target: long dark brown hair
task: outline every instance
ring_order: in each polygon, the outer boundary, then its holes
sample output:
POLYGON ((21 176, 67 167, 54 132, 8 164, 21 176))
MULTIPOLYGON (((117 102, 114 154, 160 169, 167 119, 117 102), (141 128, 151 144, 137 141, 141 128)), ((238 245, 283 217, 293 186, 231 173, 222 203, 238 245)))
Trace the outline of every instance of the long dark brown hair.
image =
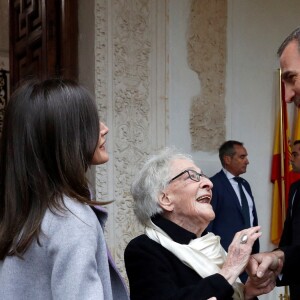
POLYGON ((53 210, 64 210, 63 195, 76 199, 81 202, 91 204, 86 171, 91 162, 99 137, 99 119, 96 104, 86 89, 72 81, 59 79, 51 79, 43 81, 32 80, 23 84, 12 96, 6 108, 0 148, 0 261, 8 255, 15 255, 22 256, 34 239, 38 241, 43 217, 47 208, 53 210))

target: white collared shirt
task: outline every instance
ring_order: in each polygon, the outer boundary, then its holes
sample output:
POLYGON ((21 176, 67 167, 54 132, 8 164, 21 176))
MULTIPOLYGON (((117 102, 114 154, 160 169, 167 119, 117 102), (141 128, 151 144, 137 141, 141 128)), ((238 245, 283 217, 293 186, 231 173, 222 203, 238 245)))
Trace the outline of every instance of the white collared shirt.
MULTIPOLYGON (((238 183, 235 179, 234 181, 234 177, 236 177, 227 170, 223 168, 223 170, 228 179, 232 186, 239 200, 240 206, 241 204, 241 199, 239 190, 238 183)), ((248 202, 249 209, 250 221, 251 226, 253 226, 254 219, 253 212, 253 202, 251 197, 248 193, 244 186, 242 185, 243 190, 248 202)))

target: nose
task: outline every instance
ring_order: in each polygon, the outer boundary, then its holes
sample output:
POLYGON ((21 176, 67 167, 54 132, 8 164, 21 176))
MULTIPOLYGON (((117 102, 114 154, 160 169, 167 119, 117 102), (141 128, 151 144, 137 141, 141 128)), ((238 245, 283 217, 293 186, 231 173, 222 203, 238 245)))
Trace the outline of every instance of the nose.
POLYGON ((284 97, 286 103, 290 103, 294 101, 295 92, 294 91, 290 85, 284 84, 285 88, 285 92, 284 97))
POLYGON ((209 180, 211 179, 205 178, 200 178, 203 180, 200 180, 200 187, 204 189, 211 190, 213 186, 213 183, 209 180))
POLYGON ((100 131, 101 135, 106 135, 108 133, 109 129, 103 122, 100 122, 100 131))
POLYGON ((290 157, 290 161, 291 163, 294 162, 294 156, 292 154, 290 157))

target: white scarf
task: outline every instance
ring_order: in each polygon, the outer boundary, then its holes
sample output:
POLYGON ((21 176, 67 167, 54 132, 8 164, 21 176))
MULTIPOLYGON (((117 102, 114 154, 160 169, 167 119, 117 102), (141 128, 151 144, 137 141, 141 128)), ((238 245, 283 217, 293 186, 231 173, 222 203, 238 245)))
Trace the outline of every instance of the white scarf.
MULTIPOLYGON (((147 224, 145 230, 146 235, 151 239, 155 241, 171 252, 186 265, 195 271, 203 278, 219 272, 226 258, 226 252, 220 244, 220 237, 210 233, 206 234, 205 236, 194 239, 187 245, 176 243, 167 234, 150 220, 147 224)), ((233 299, 240 300, 244 300, 244 286, 238 278, 237 281, 232 285, 234 290, 233 299)))

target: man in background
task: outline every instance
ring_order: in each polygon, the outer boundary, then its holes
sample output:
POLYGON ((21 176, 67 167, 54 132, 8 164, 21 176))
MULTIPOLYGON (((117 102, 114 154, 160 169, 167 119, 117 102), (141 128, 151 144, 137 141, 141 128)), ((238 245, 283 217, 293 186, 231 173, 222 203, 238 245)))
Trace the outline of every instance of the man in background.
MULTIPOLYGON (((249 164, 247 151, 241 142, 230 140, 222 144, 219 150, 219 156, 222 166, 222 170, 209 179, 213 182, 212 199, 211 203, 215 213, 215 218, 209 225, 207 230, 221 237, 221 243, 224 249, 228 252, 228 248, 236 232, 240 231, 247 228, 258 225, 257 215, 254 200, 250 186, 248 182, 239 175, 246 173, 247 165, 249 164)), ((259 241, 257 240, 253 246, 253 253, 257 253, 259 250, 259 241)), ((245 272, 240 275, 241 281, 245 283, 248 276, 245 272)))

